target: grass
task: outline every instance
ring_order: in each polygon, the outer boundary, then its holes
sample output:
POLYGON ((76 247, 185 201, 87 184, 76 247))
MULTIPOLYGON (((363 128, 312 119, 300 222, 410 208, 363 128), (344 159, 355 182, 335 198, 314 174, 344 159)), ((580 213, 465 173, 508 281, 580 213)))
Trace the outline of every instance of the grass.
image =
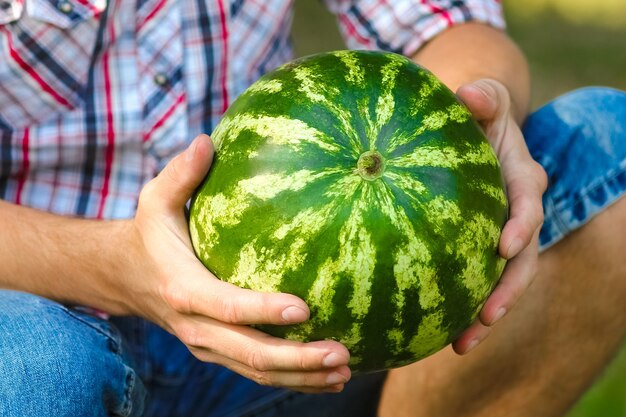
MULTIPOLYGON (((532 106, 536 107, 554 97, 576 88, 591 85, 604 85, 626 90, 626 25, 602 26, 604 20, 595 18, 584 19, 584 14, 579 13, 578 23, 574 24, 557 14, 556 8, 547 8, 538 13, 530 13, 528 8, 524 14, 511 12, 507 17, 510 33, 528 57, 533 82, 532 93, 532 106)), ((609 368, 603 373, 595 384, 580 400, 567 417, 626 417, 626 346, 609 368)), ((296 1, 296 12, 293 35, 296 54, 300 56, 318 52, 345 48, 333 17, 318 2, 310 0, 296 1)), ((542 0, 541 3, 548 3, 554 0, 542 0)), ((619 7, 623 7, 622 3, 614 2, 619 7)))
POLYGON ((576 405, 566 417, 626 417, 626 348, 623 348, 621 353, 613 362, 586 394, 582 397, 576 405))

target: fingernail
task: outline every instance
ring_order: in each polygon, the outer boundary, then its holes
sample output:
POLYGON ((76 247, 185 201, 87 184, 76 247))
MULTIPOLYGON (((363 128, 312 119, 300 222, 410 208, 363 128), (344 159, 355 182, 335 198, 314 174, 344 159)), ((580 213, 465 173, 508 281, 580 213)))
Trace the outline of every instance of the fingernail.
POLYGON ((333 393, 338 393, 344 390, 344 384, 338 384, 330 387, 327 387, 324 392, 333 393))
POLYGON ((333 352, 332 352, 325 356, 323 360, 323 366, 328 367, 336 367, 341 365, 345 365, 347 361, 346 361, 345 357, 333 352))
POLYGON ((289 306, 282 311, 282 317, 285 322, 290 323, 295 323, 305 321, 308 317, 308 313, 300 307, 293 306, 289 306))
POLYGON ((346 382, 347 382, 347 378, 343 375, 337 372, 334 372, 329 375, 328 376, 326 380, 327 385, 333 385, 342 384, 346 382))
POLYGON ((473 341, 470 341, 464 353, 466 354, 473 350, 479 343, 479 340, 475 339, 471 340, 473 341))
POLYGON ((516 237, 517 238, 514 238, 510 244, 506 255, 507 259, 510 259, 515 256, 521 251, 523 247, 523 243, 521 239, 516 237))
POLYGON ((491 325, 492 325, 499 321, 506 313, 506 308, 502 307, 498 309, 492 321, 491 320, 491 325))
POLYGON ((198 144, 197 140, 194 140, 190 145, 185 152, 185 159, 187 162, 191 161, 194 157, 198 144))

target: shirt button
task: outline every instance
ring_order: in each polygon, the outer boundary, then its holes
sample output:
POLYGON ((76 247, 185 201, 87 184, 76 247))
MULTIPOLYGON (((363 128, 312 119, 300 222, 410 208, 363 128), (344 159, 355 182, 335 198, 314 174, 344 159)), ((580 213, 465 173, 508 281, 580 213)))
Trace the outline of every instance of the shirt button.
POLYGON ((154 76, 154 81, 158 86, 163 87, 168 84, 168 79, 166 75, 162 73, 159 73, 154 76))
POLYGON ((65 14, 68 14, 72 12, 73 10, 73 6, 70 2, 66 1, 61 1, 57 6, 59 10, 60 11, 65 14))

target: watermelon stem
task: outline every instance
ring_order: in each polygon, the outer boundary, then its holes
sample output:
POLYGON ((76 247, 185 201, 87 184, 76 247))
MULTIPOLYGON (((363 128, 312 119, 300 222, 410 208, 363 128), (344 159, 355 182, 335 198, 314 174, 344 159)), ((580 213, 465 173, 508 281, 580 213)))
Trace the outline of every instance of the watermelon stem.
POLYGON ((385 168, 385 161, 381 154, 375 150, 372 150, 362 153, 357 162, 357 167, 354 171, 364 179, 368 181, 372 181, 382 176, 385 168))

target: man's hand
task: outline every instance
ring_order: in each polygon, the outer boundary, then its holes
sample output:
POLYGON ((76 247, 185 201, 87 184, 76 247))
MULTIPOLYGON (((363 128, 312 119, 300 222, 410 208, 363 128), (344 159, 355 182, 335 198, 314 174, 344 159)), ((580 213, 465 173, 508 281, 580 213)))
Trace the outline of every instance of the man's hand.
POLYGON ((239 288, 216 278, 194 256, 184 212, 185 204, 208 171, 213 155, 212 145, 208 136, 200 135, 186 151, 172 160, 160 174, 144 188, 140 197, 137 214, 129 235, 137 252, 137 258, 146 260, 137 270, 144 274, 132 290, 135 300, 134 312, 156 323, 178 337, 196 357, 203 361, 217 363, 261 384, 284 387, 305 392, 339 392, 350 377, 348 365, 349 353, 343 345, 332 341, 321 341, 304 344, 272 337, 246 325, 266 323, 282 325, 300 322, 308 319, 309 309, 302 300, 290 294, 265 294, 239 288))
POLYGON ((542 196, 547 184, 546 175, 542 167, 531 158, 520 129, 515 120, 510 96, 506 87, 499 82, 491 79, 485 79, 460 87, 457 91, 457 95, 467 106, 482 126, 501 164, 510 205, 510 217, 503 230, 499 245, 500 255, 509 260, 499 283, 483 307, 478 320, 453 343, 453 347, 458 354, 467 353, 488 336, 491 326, 508 312, 531 284, 536 273, 538 258, 538 234, 543 222, 542 196))

